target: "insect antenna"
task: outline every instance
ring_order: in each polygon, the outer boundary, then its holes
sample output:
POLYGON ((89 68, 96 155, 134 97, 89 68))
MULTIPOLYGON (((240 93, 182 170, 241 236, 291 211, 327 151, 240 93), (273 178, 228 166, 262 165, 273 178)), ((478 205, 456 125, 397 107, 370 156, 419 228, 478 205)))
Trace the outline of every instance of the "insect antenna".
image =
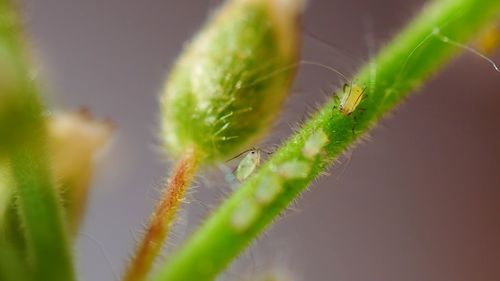
POLYGON ((309 65, 318 66, 331 71, 337 74, 342 77, 345 81, 349 83, 352 88, 352 81, 346 77, 343 73, 336 69, 332 67, 318 62, 306 60, 302 60, 298 63, 305 65, 309 65))
POLYGON ((435 28, 432 33, 439 39, 445 43, 447 43, 466 50, 476 55, 490 63, 493 66, 494 70, 500 73, 500 70, 496 63, 491 59, 485 55, 473 48, 467 45, 453 40, 446 36, 441 33, 439 28, 435 28))
POLYGON ((352 84, 353 84, 351 80, 347 78, 348 77, 338 70, 332 67, 318 62, 307 60, 301 60, 299 61, 291 64, 277 69, 266 75, 258 79, 257 79, 251 83, 243 86, 242 88, 247 87, 249 87, 271 78, 285 71, 299 67, 300 65, 304 65, 317 66, 335 73, 341 77, 348 83, 352 86, 352 84))
POLYGON ((275 151, 274 149, 274 151, 270 150, 268 150, 261 148, 256 148, 259 150, 269 155, 273 154, 275 151))
POLYGON ((241 152, 235 156, 225 161, 228 162, 229 162, 237 158, 250 151, 255 150, 255 148, 252 148, 245 150, 241 152))

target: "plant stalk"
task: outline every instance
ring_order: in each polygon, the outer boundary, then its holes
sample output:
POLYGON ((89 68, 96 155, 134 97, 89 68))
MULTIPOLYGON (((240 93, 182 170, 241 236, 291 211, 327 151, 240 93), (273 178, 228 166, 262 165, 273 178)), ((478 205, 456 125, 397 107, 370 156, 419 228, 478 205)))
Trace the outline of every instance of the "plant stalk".
POLYGON ((67 281, 74 280, 74 275, 69 248, 69 242, 59 202, 54 185, 51 180, 49 171, 44 163, 48 162, 44 153, 43 144, 36 142, 18 147, 10 154, 13 175, 17 190, 17 196, 19 212, 23 223, 30 261, 34 266, 34 274, 37 280, 48 280, 67 281))
POLYGON ((499 15, 500 0, 435 0, 425 7, 421 13, 388 45, 381 51, 379 55, 366 65, 352 81, 356 84, 366 88, 365 97, 358 106, 349 117, 340 112, 338 99, 332 99, 317 113, 270 158, 253 177, 248 180, 210 216, 200 228, 175 252, 152 280, 157 281, 212 280, 258 236, 315 179, 325 171, 339 155, 351 146, 390 110, 409 94, 445 65, 461 49, 455 45, 444 42, 434 33, 437 27, 440 34, 459 42, 467 42, 499 15), (328 140, 317 156, 314 152, 322 138, 314 135, 322 130, 326 135, 328 140))
POLYGON ((0 280, 5 281, 28 281, 33 280, 29 273, 24 267, 26 264, 22 259, 15 247, 8 241, 0 237, 0 249, 2 249, 0 252, 0 280))
MULTIPOLYGON (((31 272, 36 280, 65 281, 74 281, 74 274, 66 226, 64 222, 61 207, 54 183, 49 168, 49 160, 47 156, 47 139, 42 104, 39 98, 39 89, 33 79, 19 17, 15 7, 16 1, 0 0, 0 68, 1 72, 0 87, 0 156, 4 156, 10 164, 12 179, 12 184, 15 188, 16 203, 26 244, 26 252, 20 255, 28 257, 29 268, 23 269, 31 272)), ((23 280, 20 276, 18 280, 23 280)))
POLYGON ((145 280, 153 265, 155 258, 159 253, 163 244, 166 239, 171 226, 175 219, 177 211, 185 196, 186 191, 194 177, 197 169, 199 160, 195 152, 192 150, 185 153, 178 162, 171 174, 166 186, 152 214, 144 235, 137 248, 136 251, 129 264, 123 279, 125 281, 138 281, 145 280))

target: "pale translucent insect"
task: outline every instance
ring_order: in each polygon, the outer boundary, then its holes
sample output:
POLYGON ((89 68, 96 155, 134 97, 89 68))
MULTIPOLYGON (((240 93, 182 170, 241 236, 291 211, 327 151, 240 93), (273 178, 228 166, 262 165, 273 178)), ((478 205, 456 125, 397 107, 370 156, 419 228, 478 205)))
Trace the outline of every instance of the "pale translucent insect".
POLYGON ((339 109, 342 115, 348 116, 352 114, 360 103, 364 96, 365 89, 360 86, 356 84, 345 84, 343 88, 343 94, 340 100, 339 109))
POLYGON ((256 169, 260 166, 262 157, 262 152, 269 154, 273 153, 259 148, 253 148, 243 152, 228 160, 229 161, 238 158, 243 155, 244 156, 235 169, 230 173, 226 176, 226 180, 230 182, 234 182, 236 180, 240 182, 244 181, 253 174, 256 169))
POLYGON ((237 167, 235 172, 237 180, 241 182, 245 180, 251 175, 252 175, 256 168, 260 165, 261 157, 261 150, 259 149, 253 149, 249 151, 248 151, 244 157, 240 162, 237 167))
POLYGON ((303 155, 307 158, 312 159, 317 155, 318 155, 323 148, 328 142, 329 141, 328 137, 323 130, 320 129, 320 130, 313 133, 306 141, 302 150, 303 155))

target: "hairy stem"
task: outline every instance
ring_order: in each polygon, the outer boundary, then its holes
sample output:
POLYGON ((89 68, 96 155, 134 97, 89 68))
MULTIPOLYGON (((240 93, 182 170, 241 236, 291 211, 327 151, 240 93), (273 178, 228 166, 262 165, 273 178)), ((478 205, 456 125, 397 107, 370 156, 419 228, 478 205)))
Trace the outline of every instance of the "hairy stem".
POLYGON ((152 214, 144 235, 138 246, 134 255, 130 262, 123 280, 126 281, 137 281, 144 280, 151 269, 155 258, 158 254, 167 236, 169 230, 176 216, 175 216, 180 205, 185 196, 186 191, 197 169, 199 159, 194 151, 188 151, 178 162, 171 174, 163 193, 152 214))
POLYGON ((21 222, 26 245, 26 255, 33 270, 33 275, 37 280, 68 281, 74 280, 74 276, 68 239, 60 205, 55 186, 50 173, 46 147, 46 131, 42 107, 37 86, 33 80, 27 56, 18 16, 13 6, 14 1, 0 0, 0 70, 1 74, 0 85, 0 156, 4 156, 10 164, 12 179, 12 184, 15 188, 14 192, 17 202, 17 208, 21 222))
POLYGON ((49 162, 44 155, 43 144, 38 142, 30 143, 14 148, 10 155, 12 166, 13 175, 17 190, 19 212, 23 223, 28 250, 34 266, 34 274, 38 280, 53 280, 68 281, 74 279, 68 240, 58 197, 48 169, 45 163, 49 162))
POLYGON ((421 14, 370 62, 353 80, 355 84, 366 89, 365 96, 357 108, 362 110, 355 110, 350 116, 340 113, 338 100, 332 99, 317 113, 293 136, 289 139, 257 173, 240 187, 229 199, 224 202, 167 262, 153 280, 159 281, 182 280, 212 280, 220 272, 243 250, 317 177, 344 151, 372 127, 381 118, 408 94, 448 62, 461 48, 445 42, 440 37, 445 36, 460 43, 469 40, 498 15, 500 8, 500 0, 436 0, 426 7, 421 14), (322 130, 328 141, 322 146, 322 135, 315 135, 322 130), (441 36, 436 36, 437 29, 441 36))

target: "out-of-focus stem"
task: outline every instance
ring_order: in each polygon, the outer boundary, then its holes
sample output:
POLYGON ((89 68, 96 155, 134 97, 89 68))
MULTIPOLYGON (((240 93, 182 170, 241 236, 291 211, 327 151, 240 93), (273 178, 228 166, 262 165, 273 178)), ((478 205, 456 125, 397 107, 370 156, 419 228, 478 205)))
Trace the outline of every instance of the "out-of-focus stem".
POLYGON ((58 281, 74 281, 74 274, 69 243, 65 224, 58 196, 50 170, 49 159, 47 155, 47 134, 43 114, 44 109, 39 97, 39 90, 33 78, 20 22, 18 14, 14 6, 15 1, 0 0, 0 155, 9 162, 12 176, 12 184, 15 188, 16 204, 26 244, 26 255, 30 262, 23 269, 33 274, 37 280, 58 281))

